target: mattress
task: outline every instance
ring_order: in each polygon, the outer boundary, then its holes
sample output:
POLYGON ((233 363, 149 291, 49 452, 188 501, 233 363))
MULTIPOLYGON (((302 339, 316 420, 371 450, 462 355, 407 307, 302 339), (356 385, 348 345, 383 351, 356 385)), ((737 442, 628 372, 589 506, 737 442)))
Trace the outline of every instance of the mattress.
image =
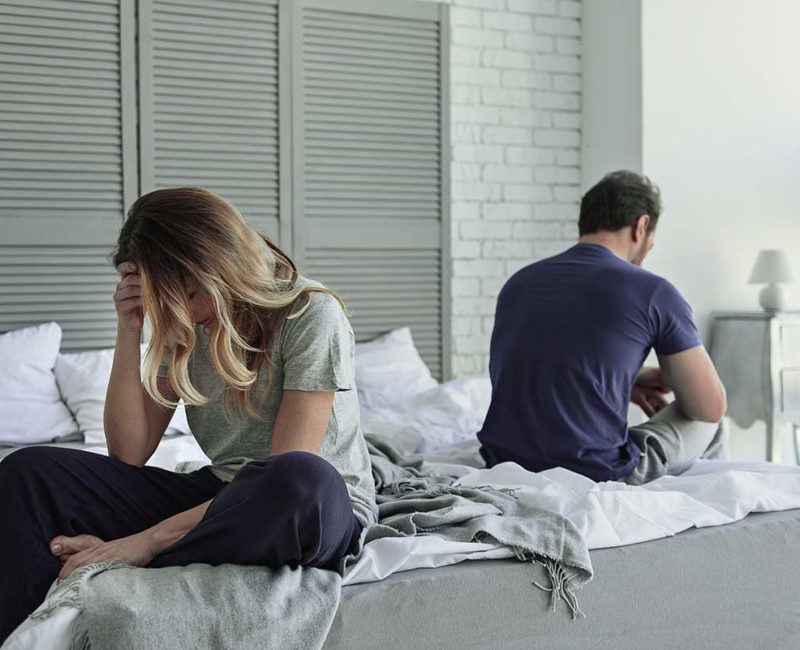
POLYGON ((769 648, 773 650, 800 647, 800 508, 781 512, 751 514, 732 524, 688 530, 672 537, 632 545, 590 551, 596 577, 578 592, 578 603, 586 616, 573 621, 563 602, 550 612, 550 596, 531 583, 549 584, 542 567, 510 560, 471 561, 432 569, 417 569, 394 574, 379 582, 344 586, 342 601, 324 648, 329 649, 420 647, 443 649, 454 648, 591 648, 638 649, 697 648, 710 649, 769 648))

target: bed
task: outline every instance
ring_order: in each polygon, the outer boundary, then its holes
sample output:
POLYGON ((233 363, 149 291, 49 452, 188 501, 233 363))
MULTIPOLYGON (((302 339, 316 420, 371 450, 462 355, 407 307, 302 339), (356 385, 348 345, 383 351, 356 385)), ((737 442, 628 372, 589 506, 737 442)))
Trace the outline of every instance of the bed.
MULTIPOLYGON (((624 543, 590 551, 596 577, 578 593, 584 616, 573 621, 563 605, 551 612, 549 595, 532 584, 547 582, 541 566, 496 557, 503 552, 495 545, 464 553, 429 547, 414 540, 385 540, 396 550, 366 548, 372 555, 360 564, 381 564, 384 557, 387 568, 360 570, 356 563, 346 575, 341 600, 324 648, 414 647, 595 648, 688 647, 719 648, 795 648, 800 637, 800 507, 745 515, 750 510, 800 506, 800 469, 769 464, 706 461, 659 491, 633 492, 652 500, 648 517, 660 530, 648 529, 616 505, 620 498, 635 496, 628 486, 599 484, 611 499, 600 507, 606 520, 611 521, 619 537, 615 542, 597 531, 596 516, 566 510, 590 538, 590 546, 624 543), (712 526, 704 507, 734 522, 712 526), (690 495, 696 506, 676 506, 675 494, 690 495), (406 563, 397 564, 397 549, 405 544, 406 563), (677 520, 662 515, 671 508, 680 512, 677 520), (637 536, 662 538, 630 544, 637 536), (675 534, 681 527, 704 525, 675 534), (698 490, 699 484, 717 486, 698 490)), ((167 435, 149 464, 169 468, 184 463, 202 462, 203 455, 191 435, 167 435)), ((466 484, 470 467, 479 467, 476 443, 466 440, 422 454, 433 465, 462 468, 466 484)), ((37 644, 15 633, 9 641, 8 648, 69 647, 69 620, 53 619, 39 626, 37 644)), ((105 453, 104 447, 75 441, 51 444, 105 453)), ((3 448, 0 459, 14 450, 3 448)))
MULTIPOLYGON (((701 461, 680 477, 666 477, 641 488, 614 482, 598 483, 560 468, 532 474, 509 462, 488 470, 482 466, 474 434, 487 408, 491 388, 486 378, 435 380, 417 352, 407 327, 357 346, 356 362, 363 431, 389 440, 405 453, 457 478, 459 486, 511 487, 537 495, 543 507, 560 513, 576 526, 586 540, 596 577, 577 593, 583 616, 574 621, 561 601, 552 612, 550 595, 533 584, 548 585, 541 566, 517 561, 506 546, 485 542, 457 545, 433 535, 375 540, 367 544, 359 561, 345 572, 340 602, 325 642, 325 648, 414 647, 595 647, 599 648, 652 647, 798 647, 800 626, 800 467, 771 464, 701 461)), ((107 454, 99 424, 112 351, 61 353, 54 326, 35 327, 30 340, 16 342, 7 349, 38 358, 12 361, 31 369, 39 362, 53 371, 37 373, 38 380, 55 382, 54 386, 33 386, 31 399, 52 401, 32 409, 37 416, 48 409, 64 407, 73 424, 52 424, 37 442, 107 454), (82 431, 49 443, 44 436, 76 427, 82 431)), ((19 627, 3 649, 69 647, 75 610, 19 627)), ((208 462, 190 432, 175 420, 148 464, 186 472, 208 462)), ((17 449, 19 445, 0 447, 0 463, 17 449)))

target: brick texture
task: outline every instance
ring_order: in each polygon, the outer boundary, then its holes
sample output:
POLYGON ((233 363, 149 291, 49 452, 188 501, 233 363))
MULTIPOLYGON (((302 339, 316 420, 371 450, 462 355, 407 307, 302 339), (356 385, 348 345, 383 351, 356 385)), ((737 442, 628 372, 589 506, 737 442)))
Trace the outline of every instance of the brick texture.
POLYGON ((452 365, 455 378, 488 374, 489 346, 497 294, 508 277, 527 264, 562 251, 576 241, 580 183, 581 45, 581 3, 573 0, 442 0, 451 6, 451 76, 452 280, 452 365))

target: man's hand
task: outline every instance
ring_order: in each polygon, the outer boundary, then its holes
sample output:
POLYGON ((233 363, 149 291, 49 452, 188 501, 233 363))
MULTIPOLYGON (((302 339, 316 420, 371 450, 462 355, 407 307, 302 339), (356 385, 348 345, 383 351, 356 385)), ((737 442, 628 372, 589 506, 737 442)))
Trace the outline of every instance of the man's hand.
POLYGON ((93 563, 118 559, 134 566, 144 567, 148 566, 158 552, 150 535, 145 531, 105 543, 93 536, 91 540, 76 541, 85 536, 72 537, 58 536, 51 541, 51 547, 57 543, 61 545, 62 551, 56 555, 68 556, 58 576, 59 581, 65 580, 75 569, 93 563), (84 549, 76 552, 69 552, 79 547, 84 549))
POLYGON ((632 389, 631 402, 640 407, 649 418, 670 403, 666 396, 671 392, 671 388, 660 369, 655 367, 644 367, 640 371, 632 389))
POLYGON ((656 367, 642 367, 635 382, 636 386, 647 388, 653 388, 658 389, 662 392, 667 393, 672 391, 671 387, 668 383, 662 371, 656 367))
POLYGON ((632 389, 631 401, 642 409, 648 417, 651 417, 670 403, 667 397, 670 391, 664 391, 658 388, 654 388, 635 385, 632 389))

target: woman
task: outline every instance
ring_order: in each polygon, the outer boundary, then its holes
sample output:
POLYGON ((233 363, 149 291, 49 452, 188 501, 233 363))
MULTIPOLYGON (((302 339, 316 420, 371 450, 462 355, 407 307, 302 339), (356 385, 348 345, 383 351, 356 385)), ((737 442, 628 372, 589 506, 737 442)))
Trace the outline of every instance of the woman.
POLYGON ((354 376, 354 336, 340 299, 319 283, 300 276, 293 262, 266 237, 249 227, 234 207, 210 191, 189 187, 154 191, 139 198, 132 206, 116 247, 113 263, 122 276, 114 295, 118 319, 116 347, 105 404, 104 421, 109 456, 65 448, 34 446, 15 451, 0 464, 0 519, 10 525, 0 539, 3 585, 0 597, 0 643, 42 601, 54 579, 64 579, 79 566, 116 558, 137 566, 164 567, 196 562, 304 566, 343 570, 345 557, 360 553, 364 528, 378 517, 368 451, 360 430, 354 376), (146 466, 169 422, 179 397, 185 401, 189 425, 212 465, 184 474, 146 466), (152 323, 152 337, 141 371, 140 338, 145 314, 152 323))

